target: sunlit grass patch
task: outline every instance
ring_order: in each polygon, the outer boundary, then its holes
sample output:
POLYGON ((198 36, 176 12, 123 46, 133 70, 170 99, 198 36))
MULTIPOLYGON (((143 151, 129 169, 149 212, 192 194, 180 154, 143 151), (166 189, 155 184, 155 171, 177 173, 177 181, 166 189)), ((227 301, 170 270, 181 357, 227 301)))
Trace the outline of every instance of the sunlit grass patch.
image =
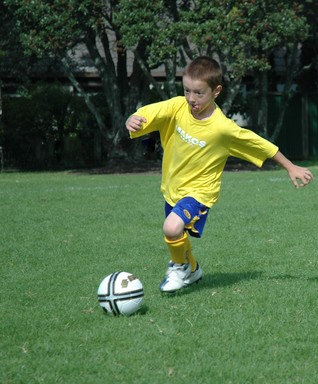
POLYGON ((0 175, 1 259, 1 379, 3 383, 164 383, 316 383, 318 371, 317 290, 318 286, 317 225, 318 202, 316 180, 305 189, 294 190, 284 171, 225 173, 220 202, 210 212, 203 239, 192 239, 193 249, 204 272, 202 283, 173 295, 162 295, 158 288, 165 271, 168 256, 162 233, 163 201, 160 191, 160 175, 79 175, 63 173, 5 173, 0 175), (145 288, 145 304, 140 312, 130 317, 111 317, 102 312, 97 300, 97 287, 105 276, 117 270, 127 270, 140 278, 145 288))

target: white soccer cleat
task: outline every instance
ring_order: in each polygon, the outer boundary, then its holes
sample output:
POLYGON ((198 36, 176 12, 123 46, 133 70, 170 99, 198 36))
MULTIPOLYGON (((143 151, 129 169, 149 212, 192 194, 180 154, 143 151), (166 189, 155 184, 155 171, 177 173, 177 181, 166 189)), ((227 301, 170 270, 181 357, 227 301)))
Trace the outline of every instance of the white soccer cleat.
POLYGON ((160 285, 160 290, 163 292, 174 292, 184 287, 184 283, 189 277, 191 273, 191 264, 180 264, 169 262, 168 268, 161 284, 160 285))
POLYGON ((192 284, 197 283, 202 279, 202 275, 203 273, 201 268, 198 263, 195 271, 190 273, 190 275, 183 281, 184 287, 188 286, 192 284))

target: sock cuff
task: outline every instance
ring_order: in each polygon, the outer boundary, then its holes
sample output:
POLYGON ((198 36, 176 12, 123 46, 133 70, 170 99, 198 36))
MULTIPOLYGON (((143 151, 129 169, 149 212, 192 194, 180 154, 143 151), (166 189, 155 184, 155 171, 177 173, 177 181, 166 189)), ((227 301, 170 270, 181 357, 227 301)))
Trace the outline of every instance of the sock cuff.
POLYGON ((177 244, 183 242, 185 242, 187 238, 188 237, 186 232, 184 232, 183 236, 181 238, 174 240, 170 240, 166 238, 168 237, 164 237, 165 242, 169 245, 172 245, 177 244))

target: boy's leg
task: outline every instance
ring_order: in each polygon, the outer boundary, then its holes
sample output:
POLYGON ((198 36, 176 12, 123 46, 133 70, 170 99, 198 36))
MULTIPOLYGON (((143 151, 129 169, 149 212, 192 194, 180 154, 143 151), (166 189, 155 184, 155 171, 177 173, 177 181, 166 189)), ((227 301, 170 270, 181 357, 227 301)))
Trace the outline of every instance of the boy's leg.
POLYGON ((167 202, 165 207, 166 213, 166 219, 163 228, 166 243, 170 252, 171 260, 163 280, 160 286, 161 291, 166 292, 173 292, 187 286, 199 281, 202 277, 202 271, 193 255, 188 235, 186 229, 192 236, 201 237, 207 215, 208 209, 194 199, 190 197, 180 200, 176 206, 172 208, 167 202), (202 220, 200 224, 201 217, 202 220))
POLYGON ((201 238, 208 214, 208 208, 199 203, 194 199, 190 197, 185 198, 180 200, 174 208, 167 203, 165 205, 166 219, 163 228, 166 240, 171 256, 171 261, 178 263, 190 263, 191 267, 191 272, 194 272, 197 268, 197 261, 193 255, 187 231, 191 236, 201 238))
POLYGON ((179 264, 191 264, 191 272, 195 271, 197 267, 197 262, 192 254, 192 250, 190 242, 187 233, 183 232, 183 236, 175 240, 171 240, 165 237, 165 241, 168 247, 171 257, 171 262, 179 264))
POLYGON ((172 240, 164 238, 170 252, 171 260, 163 280, 160 285, 160 290, 163 292, 173 292, 197 282, 202 279, 202 271, 200 267, 193 256, 188 236, 186 232, 184 232, 181 238, 172 240))

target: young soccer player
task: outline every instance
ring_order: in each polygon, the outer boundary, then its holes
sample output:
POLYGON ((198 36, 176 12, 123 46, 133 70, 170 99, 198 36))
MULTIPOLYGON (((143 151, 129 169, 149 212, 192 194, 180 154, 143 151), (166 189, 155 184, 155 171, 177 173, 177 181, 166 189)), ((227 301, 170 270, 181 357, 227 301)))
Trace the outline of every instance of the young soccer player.
POLYGON ((130 138, 136 138, 154 131, 159 131, 163 150, 161 190, 165 200, 165 212, 166 216, 163 226, 165 241, 170 252, 170 263, 159 289, 163 292, 173 292, 199 281, 202 277, 202 271, 193 254, 188 235, 201 238, 210 208, 217 202, 220 191, 222 173, 228 157, 232 156, 246 160, 260 167, 266 159, 271 158, 287 170, 290 178, 296 188, 304 186, 311 182, 313 175, 308 169, 293 164, 279 151, 278 147, 251 131, 240 127, 234 122, 225 116, 215 102, 222 89, 222 75, 221 68, 217 61, 205 56, 197 58, 186 67, 183 76, 184 95, 142 107, 126 120, 126 127, 130 132, 130 138))

